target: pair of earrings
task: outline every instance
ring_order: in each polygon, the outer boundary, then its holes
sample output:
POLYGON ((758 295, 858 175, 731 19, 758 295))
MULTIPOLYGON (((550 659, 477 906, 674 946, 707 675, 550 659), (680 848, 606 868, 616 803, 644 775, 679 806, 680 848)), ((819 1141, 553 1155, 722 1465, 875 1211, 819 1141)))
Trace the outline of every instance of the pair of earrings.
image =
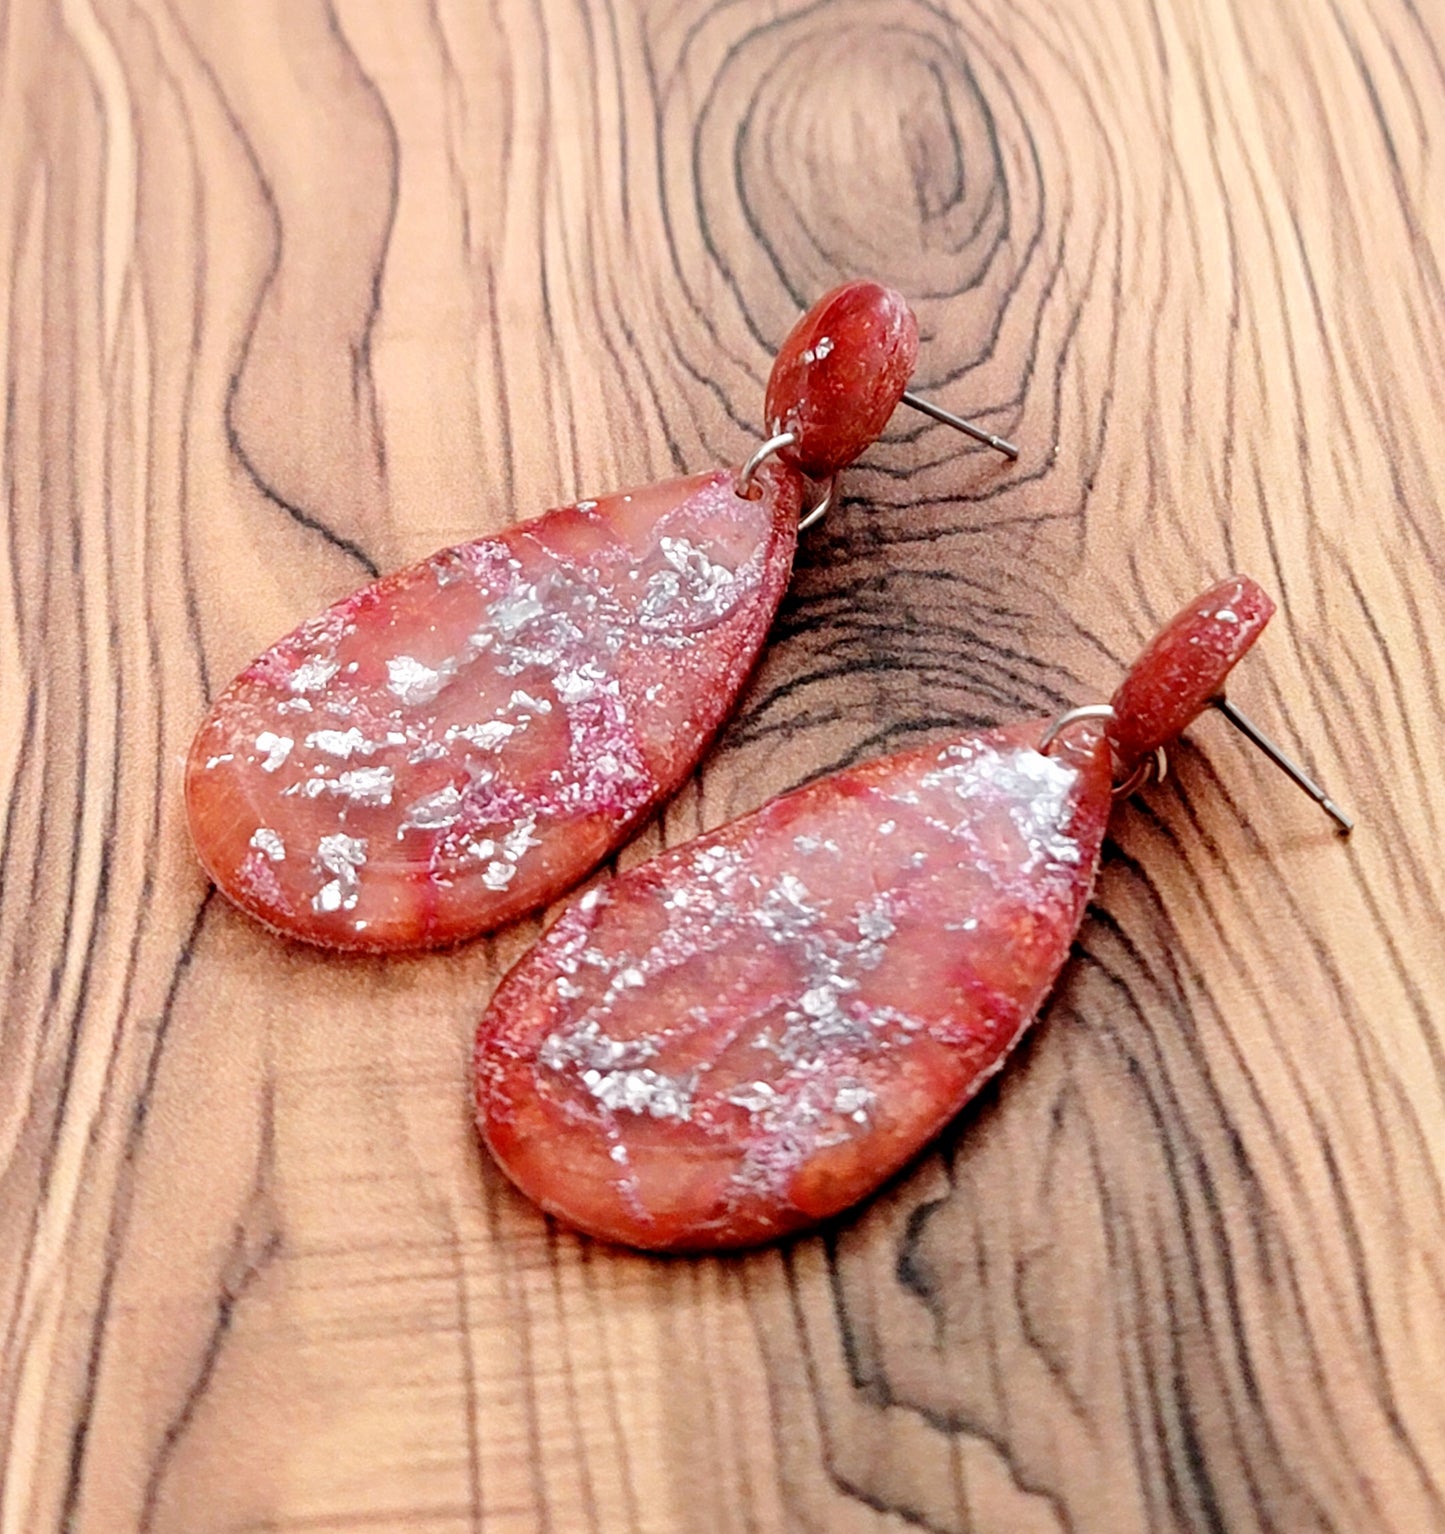
MULTIPOLYGON (((1179 613, 1129 671, 1111 703, 896 755, 812 783, 575 899, 502 983, 479 1027, 473 1075, 478 1125, 496 1160, 542 1208, 584 1231, 641 1248, 698 1250, 762 1242, 831 1216, 864 1198, 921 1149, 998 1068, 1051 989, 1084 913, 1112 803, 1164 768, 1164 749, 1207 706, 1219 707, 1348 830, 1349 821, 1315 784, 1223 699, 1224 682, 1275 609, 1254 581, 1236 576, 1179 613)), ((281 933, 335 948, 396 952, 469 938, 547 903, 575 885, 690 774, 751 672, 787 583, 798 532, 826 510, 837 480, 904 400, 1013 456, 1013 446, 905 392, 918 347, 915 318, 896 292, 858 281, 825 296, 787 337, 765 396, 771 436, 744 466, 575 505, 436 555, 343 600, 269 649, 225 691, 196 735, 185 777, 191 829, 203 865, 233 902, 281 933), (805 477, 828 486, 805 513, 805 477)))

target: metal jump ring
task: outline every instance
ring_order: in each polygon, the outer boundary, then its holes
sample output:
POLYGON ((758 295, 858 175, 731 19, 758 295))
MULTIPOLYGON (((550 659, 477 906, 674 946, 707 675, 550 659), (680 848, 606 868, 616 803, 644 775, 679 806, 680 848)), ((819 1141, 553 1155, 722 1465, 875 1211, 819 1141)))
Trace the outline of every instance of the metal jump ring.
POLYGON ((1045 731, 1038 749, 1046 755, 1049 748, 1066 728, 1076 723, 1092 720, 1103 720, 1112 721, 1115 717, 1115 711, 1109 703, 1074 707, 1056 718, 1045 731))
POLYGON ((837 474, 830 478, 822 496, 803 516, 798 525, 798 532, 803 532, 818 523, 833 505, 837 495, 837 474))
POLYGON ((1113 797, 1119 800, 1130 797, 1152 779, 1157 782, 1163 782, 1168 773, 1168 758, 1163 746, 1157 748, 1153 755, 1143 758, 1126 780, 1113 788, 1113 797))
POLYGON ((748 497, 754 477, 759 467, 770 457, 784 448, 796 444, 796 435, 791 432, 784 432, 770 438, 761 444, 746 462, 739 473, 734 485, 735 491, 739 496, 748 497))
MULTIPOLYGON (((1109 703, 1076 707, 1057 717, 1049 726, 1041 739, 1039 751, 1046 754, 1065 729, 1076 723, 1087 721, 1112 721, 1116 716, 1115 711, 1109 703)), ((1114 798, 1127 798, 1137 791, 1153 776, 1161 783, 1167 775, 1168 767, 1167 754, 1161 745, 1152 755, 1143 759, 1123 782, 1115 785, 1113 791, 1114 798)))
MULTIPOLYGON (((736 495, 747 497, 758 469, 769 458, 786 447, 794 445, 797 439, 793 432, 785 432, 776 435, 761 444, 748 459, 738 474, 734 487, 736 495)), ((819 522, 834 503, 837 495, 837 474, 831 477, 821 498, 805 512, 799 523, 799 533, 819 522)))

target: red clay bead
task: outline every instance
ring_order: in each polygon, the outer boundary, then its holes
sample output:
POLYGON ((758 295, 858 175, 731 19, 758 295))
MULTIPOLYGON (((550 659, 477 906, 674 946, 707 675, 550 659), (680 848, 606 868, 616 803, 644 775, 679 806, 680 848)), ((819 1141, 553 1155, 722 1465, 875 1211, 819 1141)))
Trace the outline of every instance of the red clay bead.
POLYGON ((1182 609, 1148 645, 1126 675, 1111 701, 1116 713, 1108 734, 1123 770, 1128 771, 1156 749, 1173 741, 1223 690, 1227 675, 1254 643, 1275 611, 1275 603, 1252 578, 1236 575, 1215 586, 1182 609))
POLYGON ((921 1149, 1000 1066, 1045 997, 1068 953, 1092 884, 1111 803, 1111 757, 1099 729, 1079 729, 1047 756, 1035 750, 1041 727, 1023 724, 884 759, 815 782, 732 824, 664 854, 576 900, 499 988, 479 1028, 473 1085, 480 1128, 495 1157, 524 1193, 567 1223, 610 1240, 650 1249, 709 1249, 766 1241, 844 1210, 877 1188, 921 1149))
POLYGON ((204 867, 230 899, 271 928, 326 947, 390 951, 456 942, 545 904, 576 883, 690 773, 751 670, 789 577, 802 487, 791 468, 766 465, 757 501, 739 498, 727 471, 697 476, 565 507, 491 537, 451 548, 354 593, 265 652, 221 696, 196 736, 187 767, 186 794, 193 839, 204 867))
POLYGON ((768 382, 764 411, 770 433, 794 432, 797 441, 778 455, 811 478, 827 478, 854 460, 880 436, 910 379, 918 351, 918 323, 899 293, 870 281, 853 281, 826 294, 797 323, 780 348, 768 382))

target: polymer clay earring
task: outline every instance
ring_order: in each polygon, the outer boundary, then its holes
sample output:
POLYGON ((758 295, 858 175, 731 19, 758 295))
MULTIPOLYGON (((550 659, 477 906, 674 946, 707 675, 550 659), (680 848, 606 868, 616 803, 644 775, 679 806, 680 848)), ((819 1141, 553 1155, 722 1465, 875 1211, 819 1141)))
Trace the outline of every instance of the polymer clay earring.
POLYGON ((687 777, 731 709, 757 658, 789 578, 798 533, 827 509, 836 475, 878 437, 901 399, 1015 457, 1012 445, 905 392, 919 346, 916 320, 901 296, 873 282, 851 282, 825 296, 790 332, 774 364, 765 401, 771 436, 744 465, 567 506, 491 536, 448 549, 348 596, 268 649, 225 689, 196 734, 186 768, 186 800, 193 841, 204 868, 233 903, 279 933, 336 949, 398 951, 450 943, 488 930, 551 901, 585 876, 687 777), (801 521, 806 477, 830 483, 801 521))
POLYGON ((643 1249, 701 1250, 753 1244, 785 1235, 845 1210, 878 1188, 926 1145, 1000 1067, 1054 984, 1085 911, 1113 801, 1164 768, 1163 749, 1208 706, 1221 707, 1348 831, 1351 822, 1311 779, 1223 699, 1224 680, 1267 623, 1275 604, 1251 579, 1236 576, 1197 598, 1163 630, 1126 675, 1111 702, 895 755, 818 780, 729 825, 664 853, 574 901, 503 982, 479 1026, 474 1063, 474 1101, 482 1138, 509 1177, 546 1212, 585 1232, 643 1249))

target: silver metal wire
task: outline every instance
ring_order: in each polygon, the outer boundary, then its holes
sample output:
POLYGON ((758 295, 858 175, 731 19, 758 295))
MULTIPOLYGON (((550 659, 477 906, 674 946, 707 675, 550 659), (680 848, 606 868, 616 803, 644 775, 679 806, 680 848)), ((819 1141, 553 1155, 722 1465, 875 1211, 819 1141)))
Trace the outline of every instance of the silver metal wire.
MULTIPOLYGON (((1348 837, 1353 828, 1353 820, 1305 770, 1256 725, 1221 695, 1211 700, 1211 705, 1290 778, 1331 817, 1340 831, 1348 837)), ((1071 709, 1054 720, 1043 734, 1039 749, 1045 754, 1068 726, 1085 721, 1111 721, 1116 715, 1111 705, 1099 704, 1071 709)), ((1114 786, 1115 798, 1129 797, 1153 778, 1161 783, 1167 775, 1168 761, 1164 747, 1159 747, 1152 755, 1144 758, 1124 781, 1114 786)))
POLYGON ((1046 730, 1039 746, 1040 752, 1045 754, 1066 728, 1076 723, 1087 721, 1112 721, 1116 714, 1110 704, 1082 705, 1069 710, 1057 717, 1046 730))
POLYGON ((1115 799, 1124 799, 1130 797, 1150 781, 1163 782, 1168 772, 1168 758, 1163 746, 1156 748, 1155 754, 1144 757, 1125 781, 1115 785, 1112 791, 1115 799))
POLYGON ((1019 457, 1019 448, 1012 443, 910 391, 905 391, 901 396, 901 403, 941 423, 946 424, 1014 460, 1019 457))
POLYGON ((810 528, 820 521, 833 505, 837 497, 838 476, 834 475, 829 480, 823 494, 817 502, 805 512, 797 527, 800 533, 810 528))
POLYGON ((766 460, 784 448, 794 445, 797 437, 791 432, 783 432, 768 439, 759 446, 744 464, 737 477, 734 488, 739 496, 748 497, 757 471, 766 460))
MULTIPOLYGON (((787 447, 794 445, 797 439, 793 432, 782 432, 768 439, 757 448, 739 471, 734 487, 736 494, 748 497, 757 471, 766 460, 787 447)), ((830 479, 820 499, 805 511, 799 523, 799 532, 806 530, 821 520, 835 503, 837 496, 838 475, 834 474, 830 479)))
MULTIPOLYGON (((1075 724, 1088 721, 1113 721, 1116 712, 1109 703, 1075 707, 1058 716, 1045 731, 1039 746, 1040 752, 1046 754, 1066 729, 1075 724)), ((1145 757, 1125 779, 1113 787, 1114 798, 1127 798, 1144 786, 1151 778, 1162 783, 1168 773, 1168 757, 1163 747, 1159 747, 1152 755, 1145 757)))
POLYGON ((1353 829, 1354 821, 1302 767, 1262 730, 1222 695, 1212 700, 1212 706, 1261 751, 1330 816, 1342 834, 1348 836, 1353 829))

